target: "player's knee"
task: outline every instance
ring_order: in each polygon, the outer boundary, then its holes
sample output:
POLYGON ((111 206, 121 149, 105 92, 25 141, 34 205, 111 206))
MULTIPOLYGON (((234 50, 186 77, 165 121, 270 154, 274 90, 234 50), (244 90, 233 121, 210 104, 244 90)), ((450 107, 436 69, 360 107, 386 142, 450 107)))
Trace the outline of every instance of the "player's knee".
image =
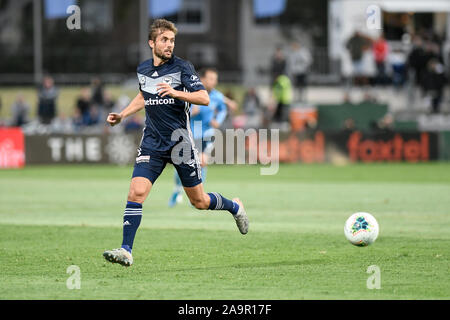
POLYGON ((143 201, 145 197, 146 193, 146 188, 136 186, 132 188, 131 187, 128 196, 128 201, 139 202, 143 201))

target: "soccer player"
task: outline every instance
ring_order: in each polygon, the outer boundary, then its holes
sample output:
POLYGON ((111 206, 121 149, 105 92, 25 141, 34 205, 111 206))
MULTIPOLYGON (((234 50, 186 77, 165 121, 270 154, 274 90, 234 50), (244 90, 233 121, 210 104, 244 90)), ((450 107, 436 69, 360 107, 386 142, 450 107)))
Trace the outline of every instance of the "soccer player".
MULTIPOLYGON (((206 179, 208 157, 212 151, 213 145, 210 139, 214 133, 214 129, 218 129, 226 118, 227 114, 227 101, 224 95, 215 88, 218 82, 218 73, 216 69, 212 68, 205 68, 200 71, 200 79, 209 94, 210 102, 208 106, 192 105, 191 112, 190 124, 196 148, 200 153, 202 181, 204 183, 206 179)), ((175 171, 175 188, 169 200, 169 207, 172 207, 181 201, 182 183, 177 173, 175 171)))
POLYGON ((156 19, 150 29, 148 43, 152 50, 152 58, 141 63, 137 69, 140 91, 127 107, 119 113, 110 113, 107 118, 107 122, 113 126, 118 124, 127 117, 145 108, 146 116, 146 121, 143 135, 135 163, 123 219, 123 239, 121 248, 106 251, 102 254, 106 260, 126 266, 131 266, 133 262, 132 251, 134 239, 142 217, 142 206, 156 180, 162 172, 167 163, 172 163, 180 176, 184 189, 192 205, 196 208, 202 210, 225 210, 230 212, 235 220, 239 230, 243 235, 248 232, 249 221, 242 202, 237 198, 230 200, 215 192, 211 193, 205 193, 201 178, 201 169, 198 157, 198 153, 194 146, 189 124, 189 112, 190 104, 208 105, 210 101, 208 94, 195 71, 191 63, 173 55, 177 30, 173 23, 164 19, 156 19))

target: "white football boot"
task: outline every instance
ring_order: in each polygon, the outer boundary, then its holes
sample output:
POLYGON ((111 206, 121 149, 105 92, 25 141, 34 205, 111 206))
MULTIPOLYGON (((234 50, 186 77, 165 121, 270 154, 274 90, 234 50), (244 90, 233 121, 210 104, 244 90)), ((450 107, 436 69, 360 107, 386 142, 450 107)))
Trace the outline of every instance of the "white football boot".
POLYGON ((132 265, 133 263, 133 258, 130 252, 129 252, 123 248, 117 248, 119 249, 108 250, 103 253, 104 258, 108 261, 112 263, 118 263, 124 266, 128 267, 132 265))
POLYGON ((236 224, 241 234, 247 234, 249 226, 249 221, 245 210, 243 204, 239 199, 240 198, 235 198, 231 200, 235 202, 239 205, 239 209, 237 214, 233 215, 234 218, 236 222, 236 224))

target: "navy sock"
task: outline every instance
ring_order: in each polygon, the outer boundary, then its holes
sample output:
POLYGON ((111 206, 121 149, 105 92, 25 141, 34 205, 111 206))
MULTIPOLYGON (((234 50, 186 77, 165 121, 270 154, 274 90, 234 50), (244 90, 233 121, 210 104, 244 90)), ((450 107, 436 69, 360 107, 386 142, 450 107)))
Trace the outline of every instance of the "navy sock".
POLYGON ((123 238, 122 247, 131 253, 136 232, 140 224, 142 217, 142 204, 134 202, 128 201, 125 209, 123 221, 123 238))
POLYGON ((227 210, 231 213, 236 215, 239 209, 239 205, 235 202, 231 200, 227 199, 218 193, 213 192, 215 193, 208 193, 208 194, 210 198, 210 204, 208 208, 208 210, 227 210))

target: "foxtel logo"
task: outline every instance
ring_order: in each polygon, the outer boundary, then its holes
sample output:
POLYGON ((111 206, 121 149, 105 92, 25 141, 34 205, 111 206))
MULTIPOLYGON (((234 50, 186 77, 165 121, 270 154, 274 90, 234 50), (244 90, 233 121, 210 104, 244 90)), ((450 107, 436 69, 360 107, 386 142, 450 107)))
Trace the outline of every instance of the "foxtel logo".
POLYGON ((350 135, 347 144, 350 159, 354 161, 361 160, 364 162, 383 161, 400 161, 404 159, 409 162, 428 161, 429 159, 429 134, 422 132, 419 139, 411 139, 406 141, 400 134, 396 134, 391 140, 384 141, 382 140, 364 139, 360 132, 355 132, 350 135))
POLYGON ((162 99, 149 99, 145 100, 145 106, 154 105, 162 105, 173 104, 175 103, 175 99, 173 98, 166 98, 162 99))

